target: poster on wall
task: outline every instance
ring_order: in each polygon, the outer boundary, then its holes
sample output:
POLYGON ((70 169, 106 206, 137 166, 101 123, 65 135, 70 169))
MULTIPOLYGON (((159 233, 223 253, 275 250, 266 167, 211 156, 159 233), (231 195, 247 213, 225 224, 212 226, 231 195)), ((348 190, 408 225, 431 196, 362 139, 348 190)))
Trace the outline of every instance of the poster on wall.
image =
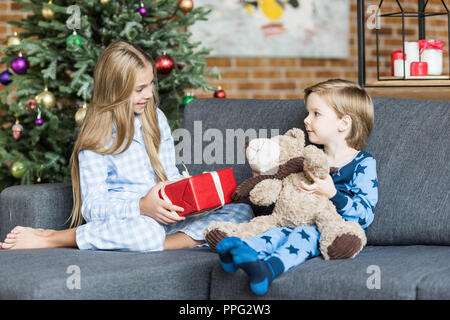
POLYGON ((212 49, 211 56, 232 57, 303 57, 326 58, 347 58, 349 54, 349 24, 350 0, 215 0, 195 0, 195 5, 212 9, 207 21, 198 21, 189 29, 192 33, 192 40, 201 42, 204 47, 212 49))

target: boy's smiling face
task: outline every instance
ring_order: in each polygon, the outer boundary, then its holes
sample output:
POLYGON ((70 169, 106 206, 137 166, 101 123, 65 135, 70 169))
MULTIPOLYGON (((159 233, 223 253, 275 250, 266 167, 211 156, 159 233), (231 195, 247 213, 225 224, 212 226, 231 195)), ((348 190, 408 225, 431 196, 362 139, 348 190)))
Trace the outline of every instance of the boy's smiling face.
POLYGON ((308 97, 306 107, 308 115, 304 120, 305 126, 308 136, 310 142, 316 144, 322 145, 327 144, 334 140, 338 136, 340 120, 333 108, 328 105, 318 94, 313 92, 308 97))
POLYGON ((151 65, 149 65, 137 72, 137 77, 135 86, 133 92, 132 96, 133 110, 136 114, 142 114, 144 110, 148 104, 149 100, 153 97, 153 85, 154 87, 153 78, 153 69, 151 65))

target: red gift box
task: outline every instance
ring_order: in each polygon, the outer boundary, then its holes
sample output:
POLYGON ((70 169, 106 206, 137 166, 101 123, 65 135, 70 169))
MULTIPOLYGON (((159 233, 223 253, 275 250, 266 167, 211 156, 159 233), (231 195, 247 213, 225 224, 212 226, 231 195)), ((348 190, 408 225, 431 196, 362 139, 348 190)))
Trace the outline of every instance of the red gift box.
POLYGON ((184 216, 195 213, 199 214, 208 211, 216 209, 227 203, 232 202, 231 196, 237 186, 232 168, 227 168, 190 177, 177 181, 168 183, 159 190, 159 197, 174 205, 184 208, 184 212, 177 212, 179 216, 184 216))

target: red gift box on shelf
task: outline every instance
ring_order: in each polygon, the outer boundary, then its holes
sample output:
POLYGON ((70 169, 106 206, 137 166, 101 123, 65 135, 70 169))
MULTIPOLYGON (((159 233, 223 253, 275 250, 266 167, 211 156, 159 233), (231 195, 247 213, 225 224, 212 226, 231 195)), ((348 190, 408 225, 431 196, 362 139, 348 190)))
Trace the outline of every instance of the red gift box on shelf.
POLYGON ((229 168, 216 171, 209 172, 168 183, 159 190, 159 197, 174 205, 184 208, 184 212, 177 212, 179 216, 184 216, 196 213, 197 214, 204 213, 219 208, 225 204, 232 202, 231 196, 237 186, 232 168, 229 168))

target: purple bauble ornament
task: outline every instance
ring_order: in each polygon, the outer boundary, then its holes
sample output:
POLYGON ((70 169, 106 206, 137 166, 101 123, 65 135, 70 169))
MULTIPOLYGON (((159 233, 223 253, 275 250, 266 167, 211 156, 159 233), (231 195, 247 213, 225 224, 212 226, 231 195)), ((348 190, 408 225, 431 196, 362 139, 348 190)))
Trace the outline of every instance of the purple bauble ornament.
POLYGON ((17 74, 24 74, 26 73, 29 66, 29 64, 28 60, 20 55, 19 56, 12 60, 11 65, 12 70, 17 74))
POLYGON ((143 18, 147 13, 147 9, 145 7, 141 6, 138 10, 138 11, 143 18))
POLYGON ((35 124, 39 126, 43 124, 43 120, 41 118, 37 118, 35 121, 35 124))
POLYGON ((7 69, 0 73, 0 83, 4 85, 7 85, 13 81, 9 78, 12 76, 12 73, 7 69))

